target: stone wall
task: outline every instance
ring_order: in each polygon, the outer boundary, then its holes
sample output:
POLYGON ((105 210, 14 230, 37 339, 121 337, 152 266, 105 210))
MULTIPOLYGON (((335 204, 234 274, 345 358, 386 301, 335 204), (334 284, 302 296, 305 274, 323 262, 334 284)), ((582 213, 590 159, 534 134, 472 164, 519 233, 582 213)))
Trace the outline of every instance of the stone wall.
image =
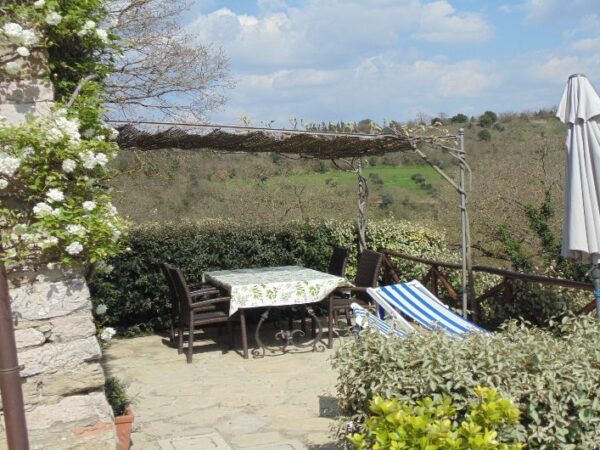
MULTIPOLYGON (((38 273, 26 272, 9 274, 9 288, 12 301, 12 309, 16 319, 15 333, 24 392, 27 424, 32 449, 114 449, 116 442, 112 412, 104 394, 105 375, 100 363, 101 349, 95 334, 89 291, 83 277, 75 273, 46 270, 38 273)), ((47 73, 44 54, 40 53, 21 61, 24 66, 19 78, 8 78, 0 67, 0 115, 6 117, 9 124, 18 124, 25 120, 26 114, 45 115, 50 109, 53 97, 52 85, 41 78, 47 73)), ((0 409, 0 450, 7 448, 4 430, 4 422, 0 409)))
MULTIPOLYGON (((5 117, 8 124, 17 124, 23 121, 27 114, 44 115, 50 111, 53 99, 53 88, 51 83, 43 79, 47 71, 44 53, 37 49, 30 57, 17 59, 23 68, 18 78, 10 77, 0 67, 0 116, 5 117)), ((2 38, 0 35, 0 53, 5 53, 6 45, 2 43, 2 38)))
MULTIPOLYGON (((32 448, 49 449, 115 449, 115 438, 112 412, 103 391, 105 380, 104 372, 100 363, 101 349, 95 334, 96 329, 92 317, 89 291, 83 277, 74 273, 67 274, 56 270, 47 270, 38 273, 26 272, 14 273, 9 276, 9 286, 16 323, 15 331, 19 362, 23 367, 21 372, 30 440, 32 448)), ((5 442, 0 448, 5 448, 5 442)))

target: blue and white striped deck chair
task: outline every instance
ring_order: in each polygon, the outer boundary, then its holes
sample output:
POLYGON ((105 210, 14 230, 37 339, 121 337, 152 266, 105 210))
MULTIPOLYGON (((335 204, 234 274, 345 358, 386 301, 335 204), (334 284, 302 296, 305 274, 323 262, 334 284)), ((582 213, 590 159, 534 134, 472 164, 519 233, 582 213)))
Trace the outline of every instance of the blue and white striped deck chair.
POLYGON ((419 281, 414 280, 410 282, 368 289, 368 293, 382 309, 394 319, 408 317, 429 330, 439 328, 450 335, 459 336, 468 333, 477 332, 487 334, 492 334, 455 313, 422 285, 419 281))
POLYGON ((362 329, 365 329, 371 327, 377 330, 383 335, 387 337, 393 334, 399 337, 404 337, 408 333, 393 326, 393 323, 388 323, 372 314, 356 303, 352 303, 351 306, 355 319, 356 325, 362 329))

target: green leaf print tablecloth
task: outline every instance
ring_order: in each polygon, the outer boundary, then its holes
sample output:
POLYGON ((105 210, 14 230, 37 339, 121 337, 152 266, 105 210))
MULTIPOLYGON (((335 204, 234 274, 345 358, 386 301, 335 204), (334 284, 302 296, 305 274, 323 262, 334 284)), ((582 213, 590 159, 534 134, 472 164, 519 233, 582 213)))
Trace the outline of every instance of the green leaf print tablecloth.
POLYGON ((239 308, 267 307, 315 303, 324 299, 337 288, 351 285, 346 279, 314 270, 297 266, 228 270, 205 272, 204 277, 206 281, 225 289, 230 293, 231 299, 229 315, 233 315, 239 308))

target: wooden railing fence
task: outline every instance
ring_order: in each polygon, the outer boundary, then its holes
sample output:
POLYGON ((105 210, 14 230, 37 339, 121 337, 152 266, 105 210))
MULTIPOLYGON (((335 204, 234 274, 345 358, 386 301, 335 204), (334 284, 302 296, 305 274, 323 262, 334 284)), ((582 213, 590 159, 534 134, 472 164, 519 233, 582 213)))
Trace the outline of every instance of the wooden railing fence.
MULTIPOLYGON (((576 281, 518 272, 482 265, 473 265, 473 272, 479 272, 497 275, 502 277, 502 281, 475 298, 473 315, 477 318, 480 302, 502 291, 504 301, 508 302, 512 301, 514 291, 515 281, 519 281, 527 283, 537 283, 594 292, 593 284, 576 281)), ((439 296, 443 289, 449 297, 458 302, 461 294, 451 284, 447 276, 441 269, 461 270, 461 264, 438 261, 414 256, 386 249, 378 250, 384 254, 383 265, 387 282, 399 283, 407 280, 401 280, 396 271, 390 259, 392 257, 411 261, 429 266, 429 269, 421 281, 423 285, 428 286, 434 295, 439 296)), ((578 313, 583 314, 595 310, 595 299, 582 308, 578 313)))

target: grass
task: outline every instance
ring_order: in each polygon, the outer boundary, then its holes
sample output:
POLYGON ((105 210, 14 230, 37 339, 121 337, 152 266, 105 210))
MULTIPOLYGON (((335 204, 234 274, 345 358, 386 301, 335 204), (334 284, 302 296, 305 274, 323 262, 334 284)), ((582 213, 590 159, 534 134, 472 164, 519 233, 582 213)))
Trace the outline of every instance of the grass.
MULTIPOLYGON (((426 182, 436 187, 443 179, 429 166, 417 165, 395 166, 381 166, 366 167, 363 172, 369 180, 369 188, 374 190, 376 183, 368 177, 372 174, 378 175, 383 182, 382 187, 399 189, 421 196, 427 195, 411 177, 416 174, 424 175, 426 182)), ((276 175, 268 177, 264 182, 266 187, 277 185, 284 183, 301 187, 305 186, 326 185, 352 188, 358 183, 355 173, 338 170, 329 170, 325 172, 306 172, 284 175, 276 175)), ((237 179, 231 183, 238 186, 253 182, 247 179, 237 179)))

